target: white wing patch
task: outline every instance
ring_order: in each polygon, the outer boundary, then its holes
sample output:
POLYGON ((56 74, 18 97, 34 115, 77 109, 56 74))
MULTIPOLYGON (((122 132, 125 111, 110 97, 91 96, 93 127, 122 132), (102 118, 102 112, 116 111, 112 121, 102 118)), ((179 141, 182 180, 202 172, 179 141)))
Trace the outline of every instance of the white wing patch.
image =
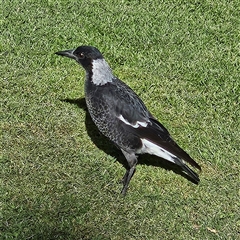
POLYGON ((114 77, 110 68, 107 62, 103 59, 95 59, 97 60, 93 60, 92 65, 92 82, 96 85, 103 85, 109 82, 112 82, 113 77, 114 77))
POLYGON ((141 139, 143 145, 141 149, 139 149, 137 153, 140 154, 149 153, 147 154, 155 155, 171 162, 178 164, 175 158, 176 158, 176 156, 172 154, 168 151, 151 142, 150 141, 145 139, 141 139))
POLYGON ((146 127, 148 124, 148 122, 142 122, 138 121, 134 124, 129 123, 121 114, 120 116, 118 116, 119 119, 127 125, 129 125, 133 127, 133 128, 137 128, 141 126, 144 127, 146 127))

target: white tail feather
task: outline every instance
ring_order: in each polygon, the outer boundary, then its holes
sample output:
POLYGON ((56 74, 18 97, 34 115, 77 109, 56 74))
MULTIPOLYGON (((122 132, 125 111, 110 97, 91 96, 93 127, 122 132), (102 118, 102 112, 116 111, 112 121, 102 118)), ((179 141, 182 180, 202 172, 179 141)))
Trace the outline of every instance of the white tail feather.
POLYGON ((172 154, 168 151, 153 143, 148 140, 144 139, 141 139, 143 145, 141 149, 139 149, 137 153, 144 154, 142 153, 147 153, 153 155, 155 155, 171 162, 178 164, 176 160, 177 157, 176 156, 172 154))

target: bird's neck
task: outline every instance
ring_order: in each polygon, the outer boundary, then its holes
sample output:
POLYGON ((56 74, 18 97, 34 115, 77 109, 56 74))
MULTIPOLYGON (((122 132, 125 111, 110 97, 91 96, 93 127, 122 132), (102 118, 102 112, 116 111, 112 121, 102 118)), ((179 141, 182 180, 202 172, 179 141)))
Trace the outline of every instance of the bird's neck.
POLYGON ((108 64, 104 59, 97 59, 92 61, 92 68, 91 70, 87 72, 87 77, 93 84, 98 85, 104 85, 109 82, 112 82, 114 76, 111 69, 108 64))

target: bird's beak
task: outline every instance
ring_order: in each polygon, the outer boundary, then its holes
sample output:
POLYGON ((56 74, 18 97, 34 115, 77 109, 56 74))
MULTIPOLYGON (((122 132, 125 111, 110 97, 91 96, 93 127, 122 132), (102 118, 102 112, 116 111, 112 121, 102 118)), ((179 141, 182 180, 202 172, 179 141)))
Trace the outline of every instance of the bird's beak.
POLYGON ((70 50, 66 50, 57 52, 55 54, 62 56, 65 56, 76 60, 76 56, 72 53, 76 50, 74 49, 70 50))

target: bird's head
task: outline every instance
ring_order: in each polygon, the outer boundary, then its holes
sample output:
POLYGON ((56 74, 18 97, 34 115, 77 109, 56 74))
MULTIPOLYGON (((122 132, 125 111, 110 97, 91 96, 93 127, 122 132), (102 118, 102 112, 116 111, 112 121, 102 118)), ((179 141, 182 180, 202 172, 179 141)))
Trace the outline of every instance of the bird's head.
POLYGON ((81 64, 86 71, 87 80, 91 81, 93 84, 98 85, 104 85, 107 83, 112 82, 113 77, 114 77, 110 68, 106 61, 104 60, 103 56, 100 51, 96 48, 91 46, 81 46, 76 49, 56 52, 57 55, 65 56, 74 59, 80 64, 81 64))
POLYGON ((81 46, 79 47, 71 50, 67 50, 56 52, 57 55, 68 57, 74 59, 85 68, 86 71, 90 70, 92 63, 94 60, 103 59, 103 55, 101 53, 97 48, 90 46, 81 46))

